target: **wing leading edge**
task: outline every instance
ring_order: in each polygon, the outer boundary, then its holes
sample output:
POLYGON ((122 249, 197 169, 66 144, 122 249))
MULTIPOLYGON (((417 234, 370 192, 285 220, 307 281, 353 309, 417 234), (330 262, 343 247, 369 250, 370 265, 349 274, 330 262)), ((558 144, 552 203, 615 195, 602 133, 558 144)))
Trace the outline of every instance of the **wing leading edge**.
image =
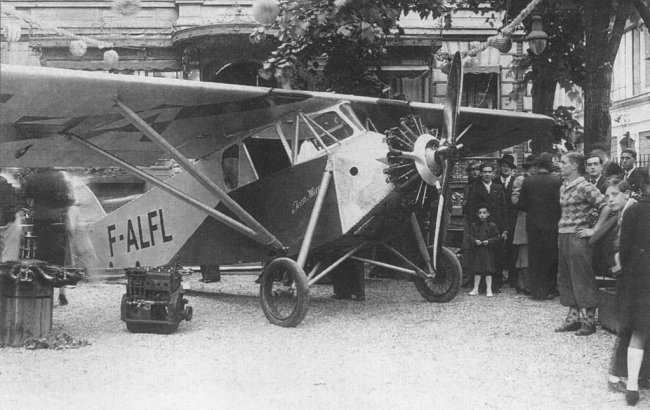
MULTIPOLYGON (((214 83, 121 75, 39 67, 2 65, 0 81, 0 162, 5 166, 107 166, 105 160, 78 147, 66 139, 65 134, 77 135, 136 165, 148 165, 161 154, 160 150, 118 113, 114 106, 117 99, 128 106, 186 156, 192 158, 201 157, 230 143, 229 135, 267 124, 298 110, 312 112, 342 100, 349 100, 362 119, 371 118, 380 131, 393 125, 406 114, 419 114, 425 124, 438 129, 442 124, 442 105, 415 103, 349 95, 273 89, 214 83)), ((472 122, 472 127, 463 139, 467 155, 478 155, 514 145, 549 132, 553 124, 552 119, 540 115, 468 108, 460 108, 459 131, 472 122)))

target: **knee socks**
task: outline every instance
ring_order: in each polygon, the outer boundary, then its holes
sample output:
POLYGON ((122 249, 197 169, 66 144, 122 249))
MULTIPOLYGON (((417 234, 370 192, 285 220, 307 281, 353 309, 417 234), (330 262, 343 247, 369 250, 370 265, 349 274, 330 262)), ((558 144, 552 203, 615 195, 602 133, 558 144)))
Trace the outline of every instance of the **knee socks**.
POLYGON ((627 390, 638 391, 638 383, 639 373, 643 359, 644 351, 643 349, 628 347, 627 352, 627 359, 628 375, 627 390))

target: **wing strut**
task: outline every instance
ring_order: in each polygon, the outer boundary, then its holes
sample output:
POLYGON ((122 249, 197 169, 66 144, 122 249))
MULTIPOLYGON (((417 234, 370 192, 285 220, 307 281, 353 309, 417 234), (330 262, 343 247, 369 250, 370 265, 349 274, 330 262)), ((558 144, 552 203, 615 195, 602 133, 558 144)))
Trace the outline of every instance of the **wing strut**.
POLYGON ((269 242, 267 237, 263 236, 258 232, 252 229, 238 221, 218 211, 151 175, 124 161, 110 153, 84 139, 73 134, 64 134, 73 141, 91 150, 108 159, 118 165, 128 170, 139 177, 155 185, 164 191, 204 212, 223 224, 263 245, 269 245, 278 249, 283 249, 283 246, 276 238, 274 242, 269 242))
POLYGON ((331 158, 328 158, 327 164, 324 172, 316 199, 305 234, 297 260, 298 265, 302 268, 305 264, 311 244, 311 243, 324 201, 332 175, 332 165, 331 158))
POLYGON ((210 192, 214 195, 231 211, 255 232, 256 240, 264 245, 268 245, 281 250, 283 247, 282 243, 261 224, 228 195, 213 181, 199 169, 192 164, 189 159, 182 154, 130 108, 120 101, 116 99, 116 105, 119 112, 133 125, 142 132, 162 149, 171 155, 173 159, 177 161, 181 167, 193 177, 210 192))

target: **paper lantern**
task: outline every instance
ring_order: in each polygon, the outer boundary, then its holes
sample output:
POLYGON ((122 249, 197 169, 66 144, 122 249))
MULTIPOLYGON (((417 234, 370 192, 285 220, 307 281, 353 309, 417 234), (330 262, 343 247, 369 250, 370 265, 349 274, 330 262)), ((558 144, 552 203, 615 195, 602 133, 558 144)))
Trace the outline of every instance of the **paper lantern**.
POLYGON ((87 50, 87 45, 84 41, 80 40, 75 40, 70 42, 69 49, 70 53, 74 56, 80 57, 84 55, 86 55, 85 54, 87 50))
POLYGON ((139 10, 141 6, 141 0, 114 0, 113 5, 113 9, 118 13, 124 16, 130 16, 136 14, 139 10))
POLYGON ((113 50, 109 50, 105 52, 104 53, 103 58, 104 62, 111 66, 115 65, 118 61, 119 60, 119 56, 117 52, 113 50))
POLYGON ((279 3, 275 0, 257 0, 253 6, 252 11, 253 18, 260 24, 269 25, 275 22, 279 13, 279 3))
POLYGON ((512 41, 510 37, 500 33, 496 37, 494 43, 495 48, 501 53, 507 53, 511 50, 512 46, 512 41))

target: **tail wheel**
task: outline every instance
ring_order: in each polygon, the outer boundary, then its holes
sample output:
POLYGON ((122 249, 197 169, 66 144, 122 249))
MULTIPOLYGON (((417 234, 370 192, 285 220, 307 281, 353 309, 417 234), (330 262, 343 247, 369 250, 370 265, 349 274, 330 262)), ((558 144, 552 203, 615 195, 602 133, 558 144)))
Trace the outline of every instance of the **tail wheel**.
POLYGON ((459 261, 455 254, 450 249, 443 247, 438 259, 437 270, 435 278, 425 279, 418 277, 413 278, 414 285, 418 291, 427 301, 432 302, 442 303, 450 301, 456 297, 460 290, 462 279, 462 269, 459 261))
POLYGON ((284 327, 294 327, 301 323, 308 311, 309 293, 309 286, 305 273, 294 260, 287 258, 278 258, 269 263, 264 269, 261 277, 260 294, 262 308, 267 319, 273 324, 284 327))

